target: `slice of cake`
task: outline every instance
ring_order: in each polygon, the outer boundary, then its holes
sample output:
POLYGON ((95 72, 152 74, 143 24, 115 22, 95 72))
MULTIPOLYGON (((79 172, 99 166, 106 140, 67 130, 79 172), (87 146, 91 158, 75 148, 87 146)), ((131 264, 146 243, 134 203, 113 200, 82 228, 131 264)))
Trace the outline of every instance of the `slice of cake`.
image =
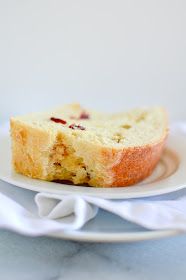
POLYGON ((112 114, 99 113, 83 109, 79 104, 73 104, 62 107, 50 112, 42 113, 37 113, 19 117, 11 118, 12 156, 13 164, 15 171, 30 177, 50 181, 63 180, 67 180, 75 184, 86 184, 96 187, 120 187, 132 185, 142 180, 151 174, 158 162, 162 154, 168 133, 166 112, 161 108, 137 109, 124 113, 112 114))

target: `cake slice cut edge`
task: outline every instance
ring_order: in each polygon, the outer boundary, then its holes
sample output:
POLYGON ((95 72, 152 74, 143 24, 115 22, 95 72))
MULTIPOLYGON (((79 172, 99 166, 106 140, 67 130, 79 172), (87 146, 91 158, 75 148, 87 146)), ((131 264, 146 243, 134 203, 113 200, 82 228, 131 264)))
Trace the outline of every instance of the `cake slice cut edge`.
POLYGON ((12 160, 14 170, 19 173, 34 178, 49 181, 69 181, 77 185, 87 185, 95 187, 121 187, 133 185, 141 181, 150 175, 156 166, 160 159, 165 146, 168 133, 168 124, 166 111, 160 107, 135 109, 125 113, 113 114, 99 113, 82 108, 79 104, 72 104, 44 113, 36 113, 24 116, 11 118, 12 160))

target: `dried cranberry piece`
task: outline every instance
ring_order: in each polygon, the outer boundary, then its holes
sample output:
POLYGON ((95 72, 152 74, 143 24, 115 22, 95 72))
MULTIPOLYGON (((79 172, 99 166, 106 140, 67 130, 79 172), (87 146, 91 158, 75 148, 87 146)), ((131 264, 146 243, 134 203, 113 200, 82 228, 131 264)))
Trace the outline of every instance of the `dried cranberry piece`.
POLYGON ((71 124, 69 127, 69 128, 74 129, 86 130, 85 127, 81 126, 82 125, 71 124))
POLYGON ((83 119, 90 119, 90 115, 88 113, 84 112, 82 112, 79 117, 75 118, 77 117, 71 116, 69 117, 72 119, 80 120, 83 119))
POLYGON ((83 111, 79 117, 79 119, 90 119, 90 115, 88 113, 84 112, 83 111))
POLYGON ((54 122, 64 124, 64 126, 67 122, 65 120, 57 118, 51 117, 50 120, 54 122))

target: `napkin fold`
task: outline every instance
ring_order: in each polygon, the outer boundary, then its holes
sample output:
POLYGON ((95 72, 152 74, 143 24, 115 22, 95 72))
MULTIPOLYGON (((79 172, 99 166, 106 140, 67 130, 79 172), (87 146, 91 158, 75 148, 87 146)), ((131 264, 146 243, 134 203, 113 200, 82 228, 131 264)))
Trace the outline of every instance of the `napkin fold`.
POLYGON ((148 200, 134 200, 120 201, 120 202, 102 199, 94 197, 86 197, 53 195, 46 193, 39 193, 34 197, 38 208, 38 215, 32 214, 19 204, 3 194, 0 194, 0 227, 8 229, 25 235, 34 236, 38 236, 72 230, 77 230, 81 228, 98 214, 98 209, 102 209, 119 216, 124 219, 142 226, 148 229, 158 230, 173 229, 173 230, 186 231, 186 196, 176 200, 146 201, 148 200))
POLYGON ((102 209, 119 216, 124 219, 142 226, 149 229, 170 229, 186 231, 186 196, 176 200, 158 201, 136 200, 126 200, 121 202, 102 199, 95 197, 87 197, 69 196, 53 195, 46 193, 40 193, 36 195, 35 199, 38 209, 40 217, 51 219, 59 219, 68 215, 76 215, 76 221, 74 224, 74 229, 78 229, 84 225, 88 221, 95 217, 99 209, 102 209))
POLYGON ((81 198, 74 199, 74 198, 67 197, 59 202, 59 199, 50 198, 44 194, 43 199, 40 195, 40 199, 37 194, 35 198, 37 202, 38 208, 41 216, 33 214, 26 209, 18 203, 4 194, 0 193, 0 228, 8 229, 25 235, 32 236, 39 236, 54 233, 60 232, 66 230, 73 230, 81 228, 88 221, 96 216, 98 210, 97 207, 92 206, 88 204, 81 198))

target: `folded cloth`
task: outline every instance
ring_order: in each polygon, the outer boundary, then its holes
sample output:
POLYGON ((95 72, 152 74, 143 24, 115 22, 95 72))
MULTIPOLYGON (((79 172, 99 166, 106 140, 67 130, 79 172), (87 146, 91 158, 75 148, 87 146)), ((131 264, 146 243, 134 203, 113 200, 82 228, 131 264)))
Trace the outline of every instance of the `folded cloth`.
POLYGON ((33 214, 27 210, 18 203, 4 194, 0 193, 0 228, 8 229, 25 235, 34 236, 46 235, 47 234, 54 233, 66 230, 73 230, 81 228, 85 223, 91 219, 96 216, 98 208, 90 205, 80 198, 75 199, 68 197, 59 205, 59 201, 53 198, 49 199, 47 195, 39 198, 36 194, 36 198, 39 209, 42 209, 43 214, 48 212, 48 216, 51 218, 42 218, 37 215, 33 214), (55 208, 52 215, 52 205, 55 208), (52 219, 58 218, 58 220, 52 220, 52 219), (58 205, 60 210, 58 212, 58 205), (48 204, 45 203, 48 202, 48 204))
POLYGON ((140 200, 114 201, 102 199, 94 197, 87 197, 69 196, 53 195, 46 193, 40 193, 36 195, 35 200, 38 207, 40 217, 51 219, 59 219, 67 215, 74 214, 76 217, 76 221, 73 225, 73 229, 78 229, 97 214, 97 209, 102 209, 119 216, 124 219, 142 226, 149 229, 172 229, 186 231, 186 197, 182 197, 181 199, 166 201, 154 201, 140 200))
MULTIPOLYGON (((57 195, 46 193, 39 193, 35 195, 35 200, 38 210, 38 215, 30 212, 18 203, 0 192, 0 228, 10 229, 19 233, 31 236, 37 236, 72 230, 77 230, 81 228, 98 214, 98 209, 103 209, 120 217, 128 221, 135 223, 148 229, 158 230, 173 229, 173 230, 186 231, 186 196, 182 196, 181 198, 170 200, 163 200, 162 196, 158 201, 150 198, 146 199, 136 199, 117 201, 101 199, 102 198, 83 196, 75 196, 71 195, 67 196, 57 195)), ((173 126, 173 130, 181 130, 185 135, 186 131, 186 125, 183 124, 173 126)))
POLYGON ((0 193, 0 227, 12 230, 25 235, 34 236, 38 236, 70 230, 77 230, 84 226, 87 222, 96 216, 99 208, 119 216, 122 218, 135 223, 149 229, 159 229, 163 230, 168 229, 172 229, 182 231, 186 231, 186 195, 180 199, 163 201, 133 200, 121 201, 119 202, 92 197, 64 196, 45 193, 39 193, 34 197, 38 208, 39 216, 31 213, 15 201, 0 193))

